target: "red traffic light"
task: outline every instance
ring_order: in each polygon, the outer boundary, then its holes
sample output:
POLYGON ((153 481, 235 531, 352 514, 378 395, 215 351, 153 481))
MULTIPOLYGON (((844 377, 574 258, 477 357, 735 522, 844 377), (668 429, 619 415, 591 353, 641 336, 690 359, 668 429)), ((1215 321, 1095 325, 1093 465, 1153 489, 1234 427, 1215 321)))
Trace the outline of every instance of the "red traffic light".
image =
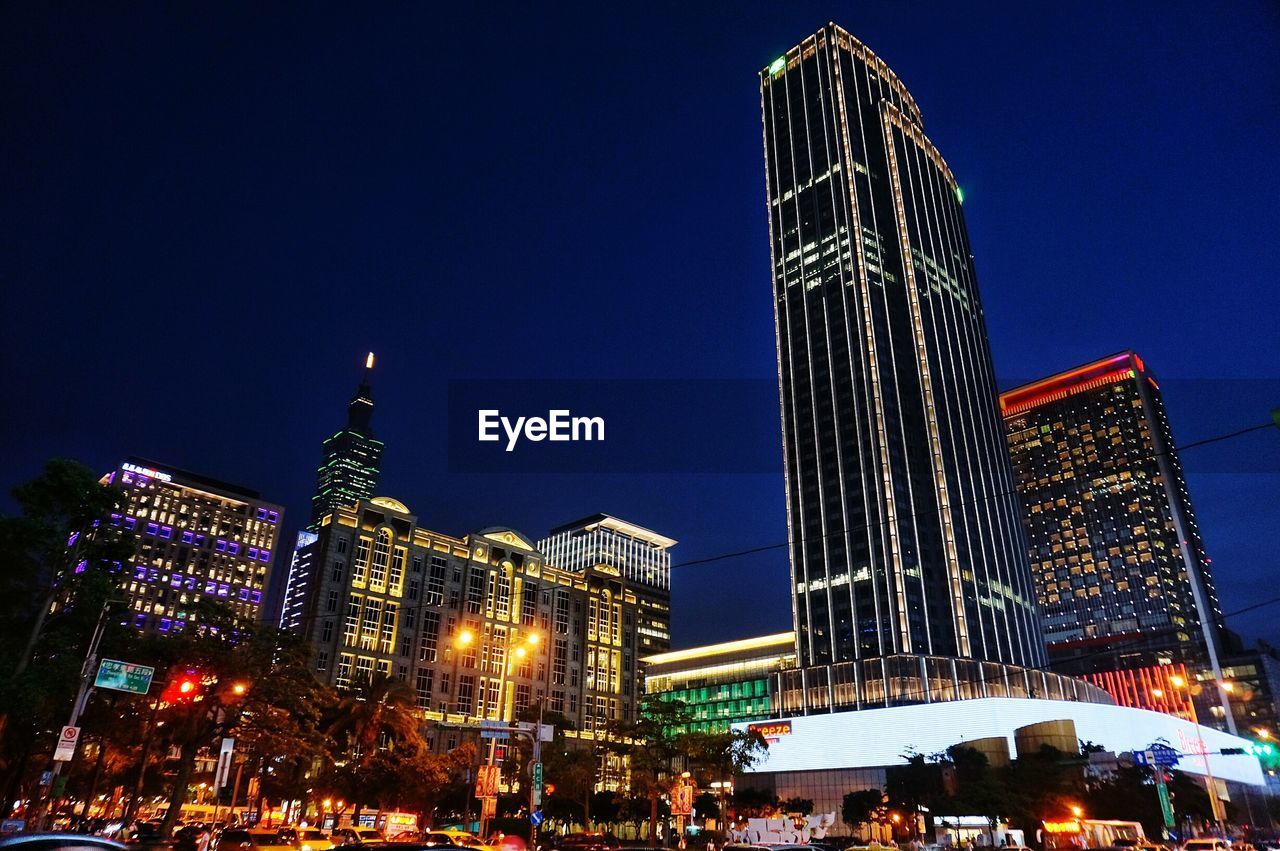
POLYGON ((203 683, 199 675, 193 672, 186 672, 173 678, 161 694, 161 701, 172 704, 191 702, 202 697, 203 683))

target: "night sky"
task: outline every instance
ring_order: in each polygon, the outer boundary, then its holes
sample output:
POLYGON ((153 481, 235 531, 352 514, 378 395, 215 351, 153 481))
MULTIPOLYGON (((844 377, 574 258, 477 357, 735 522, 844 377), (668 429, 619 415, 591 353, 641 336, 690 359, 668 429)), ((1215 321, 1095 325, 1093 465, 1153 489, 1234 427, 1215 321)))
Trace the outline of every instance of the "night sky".
MULTIPOLYGON (((129 453, 251 486, 289 509, 288 537, 305 516, 321 439, 341 426, 365 350, 377 351, 375 432, 387 443, 382 492, 405 501, 427 527, 456 534, 500 524, 531 534, 599 510, 677 537, 676 563, 785 540, 781 450, 776 474, 449 474, 445 438, 447 382, 463 379, 768 379, 776 374, 756 71, 830 19, 842 23, 902 77, 962 186, 998 375, 1007 386, 1131 346, 1162 379, 1177 439, 1184 443, 1263 422, 1280 402, 1280 165, 1280 13, 1270 1, 1230 3, 655 3, 633 4, 5 3, 0 14, 0 357, 0 485, 6 491, 61 454, 105 470, 129 453)), ((1185 455, 1191 490, 1227 612, 1279 593, 1275 553, 1280 534, 1280 432, 1267 431, 1185 455)), ((675 570, 675 643, 680 646, 790 627, 785 549, 675 570)), ((1280 642, 1279 605, 1232 620, 1244 636, 1280 642)), ((733 417, 679 430, 707 441, 735 441, 733 417)), ((763 400, 757 416, 777 432, 777 401, 763 400)))

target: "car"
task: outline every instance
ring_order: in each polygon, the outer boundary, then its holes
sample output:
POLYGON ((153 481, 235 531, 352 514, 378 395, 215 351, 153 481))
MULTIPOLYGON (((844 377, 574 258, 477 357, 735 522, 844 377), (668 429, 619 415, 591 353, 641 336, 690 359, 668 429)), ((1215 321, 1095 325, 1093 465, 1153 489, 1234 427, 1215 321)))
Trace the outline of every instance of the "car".
POLYGON ((466 846, 451 844, 441 844, 437 842, 427 842, 417 839, 410 840, 406 839, 394 838, 385 842, 364 844, 360 847, 369 851, 472 851, 466 846))
POLYGON ((466 831, 455 829, 442 829, 424 832, 418 841, 424 845, 432 845, 436 846, 449 845, 459 846, 476 851, 497 851, 497 844, 487 844, 473 834, 466 831))
POLYGON ((335 847, 335 843, 329 834, 319 828, 309 827, 287 827, 279 830, 282 838, 299 851, 330 851, 335 847))
POLYGON ((345 845, 361 845, 385 843, 386 839, 379 831, 372 827, 351 826, 334 829, 330 836, 334 846, 345 845))
POLYGON ((31 833, 8 836, 0 840, 0 848, 9 849, 13 851, 123 851, 127 848, 124 844, 97 836, 69 833, 31 833))
POLYGON ((1188 839, 1183 846, 1183 851, 1229 851, 1232 847, 1232 843, 1228 840, 1222 838, 1210 837, 1188 839))
POLYGON ((558 847, 561 851, 619 851, 622 845, 619 839, 611 835, 592 833, 582 833, 580 834, 571 834, 561 837, 558 847))
POLYGON ((217 841, 217 851, 265 851, 297 851, 282 835, 278 830, 268 829, 254 829, 232 828, 223 831, 217 841))

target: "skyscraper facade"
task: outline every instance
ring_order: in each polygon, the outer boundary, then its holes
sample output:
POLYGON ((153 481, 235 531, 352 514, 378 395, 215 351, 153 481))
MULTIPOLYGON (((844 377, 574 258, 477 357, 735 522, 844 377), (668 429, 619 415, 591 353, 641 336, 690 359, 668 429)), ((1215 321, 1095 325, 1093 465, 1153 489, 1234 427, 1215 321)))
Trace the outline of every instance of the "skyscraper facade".
POLYGON ((1212 683, 1222 679, 1220 658, 1236 639, 1226 630, 1205 548, 1198 529, 1158 383, 1139 355, 1122 352, 1008 391, 1000 399, 1029 541, 1029 551, 1051 665, 1066 674, 1093 674, 1132 671, 1171 663, 1184 665, 1204 685, 1198 703, 1200 720, 1229 727, 1225 697, 1212 683))
POLYGON ((344 428, 324 440, 322 462, 318 469, 316 490, 312 498, 312 513, 308 530, 313 532, 320 519, 338 507, 353 505, 357 500, 372 498, 378 483, 384 444, 372 436, 371 421, 374 406, 369 378, 374 362, 374 353, 368 353, 362 380, 348 406, 348 422, 344 428))
MULTIPOLYGON (((760 82, 797 651, 800 667, 860 664, 847 675, 851 689, 906 676, 881 664, 897 656, 921 683, 992 680, 981 662, 1036 667, 1045 657, 1007 451, 996 401, 998 395, 962 205, 962 191, 936 147, 924 136, 920 108, 894 72, 848 32, 831 23, 760 71, 760 82)), ((877 688, 860 692, 870 700, 895 699, 877 688)), ((1006 686, 1000 689, 1025 694, 1025 680, 1006 686)), ((863 706, 862 698, 836 702, 863 706)))
POLYGON ((673 539, 608 514, 596 514, 551 530, 548 536, 537 544, 549 564, 568 571, 581 572, 599 565, 608 565, 619 571, 637 595, 639 601, 638 628, 639 653, 643 656, 670 650, 671 595, 670 591, 671 549, 677 542, 673 539))
POLYGON ((193 605, 203 598, 225 603, 248 621, 257 621, 276 551, 283 508, 263 500, 257 491, 139 458, 129 458, 101 480, 123 488, 127 504, 105 522, 135 534, 138 548, 132 563, 123 567, 128 575, 122 586, 127 599, 126 623, 140 630, 160 634, 179 633, 198 618, 193 605))

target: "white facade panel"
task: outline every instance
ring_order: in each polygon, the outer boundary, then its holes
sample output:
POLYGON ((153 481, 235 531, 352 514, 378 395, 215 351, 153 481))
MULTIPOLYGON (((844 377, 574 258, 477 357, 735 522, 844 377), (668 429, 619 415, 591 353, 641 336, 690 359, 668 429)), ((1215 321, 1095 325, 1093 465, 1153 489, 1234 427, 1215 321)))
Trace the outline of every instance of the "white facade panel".
MULTIPOLYGON (((1167 714, 1119 706, 1038 699, 990 698, 805 716, 788 719, 791 731, 770 744, 767 756, 751 772, 771 772, 861 768, 905 764, 904 753, 934 754, 964 740, 1005 735, 1014 755, 1014 730, 1029 725, 1052 720, 1073 720, 1078 737, 1116 752, 1142 750, 1161 739, 1185 755, 1177 768, 1195 774, 1204 774, 1204 757, 1199 754, 1199 740, 1193 723, 1167 714)), ((1249 745, 1248 740, 1203 726, 1200 730, 1214 777, 1254 785, 1264 785, 1265 779, 1257 758, 1247 755, 1222 755, 1217 751, 1249 745)))

